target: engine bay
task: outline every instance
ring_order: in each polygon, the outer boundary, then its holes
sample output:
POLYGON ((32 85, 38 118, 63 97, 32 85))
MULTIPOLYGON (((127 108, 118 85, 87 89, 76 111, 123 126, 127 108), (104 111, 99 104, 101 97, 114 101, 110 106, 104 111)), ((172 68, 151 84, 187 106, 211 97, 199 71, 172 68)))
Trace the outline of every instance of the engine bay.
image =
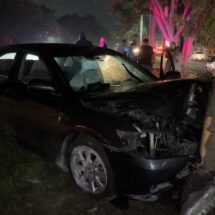
POLYGON ((150 158, 172 157, 177 156, 184 156, 195 157, 199 155, 199 145, 201 138, 203 123, 205 115, 209 91, 207 86, 197 81, 189 85, 175 92, 176 93, 171 92, 171 97, 164 94, 155 93, 155 97, 148 100, 148 94, 145 100, 143 95, 143 102, 139 101, 133 102, 129 100, 115 101, 117 100, 105 100, 93 102, 85 102, 85 106, 97 111, 111 115, 130 123, 133 129, 131 131, 118 129, 116 131, 117 136, 118 136, 123 144, 124 151, 133 151, 150 158), (153 108, 149 102, 156 98, 157 108, 153 108))

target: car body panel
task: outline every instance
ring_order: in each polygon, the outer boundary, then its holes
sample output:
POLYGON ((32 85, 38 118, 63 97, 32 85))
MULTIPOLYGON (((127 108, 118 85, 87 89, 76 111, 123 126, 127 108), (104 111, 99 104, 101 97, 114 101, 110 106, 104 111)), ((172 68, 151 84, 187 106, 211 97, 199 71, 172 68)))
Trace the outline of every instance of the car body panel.
POLYGON ((190 158, 196 157, 199 142, 201 137, 202 123, 206 109, 207 100, 211 89, 212 80, 210 77, 197 79, 160 81, 155 77, 146 71, 142 71, 152 81, 146 82, 140 82, 135 85, 116 85, 88 92, 74 92, 66 80, 57 64, 53 59, 53 55, 63 56, 67 54, 77 56, 87 56, 91 58, 100 54, 121 55, 111 50, 101 49, 95 47, 89 48, 79 48, 73 45, 57 44, 30 44, 9 46, 1 49, 0 53, 17 52, 17 55, 8 77, 0 80, 0 112, 1 122, 0 126, 29 145, 39 150, 66 168, 66 161, 65 156, 73 138, 80 138, 93 137, 101 142, 107 154, 116 176, 117 191, 129 194, 139 194, 149 192, 151 186, 173 180, 179 172, 185 168, 190 158), (52 85, 48 85, 44 82, 28 82, 19 79, 22 69, 22 63, 29 54, 41 57, 52 78, 52 85), (159 144, 161 148, 156 148, 159 144))

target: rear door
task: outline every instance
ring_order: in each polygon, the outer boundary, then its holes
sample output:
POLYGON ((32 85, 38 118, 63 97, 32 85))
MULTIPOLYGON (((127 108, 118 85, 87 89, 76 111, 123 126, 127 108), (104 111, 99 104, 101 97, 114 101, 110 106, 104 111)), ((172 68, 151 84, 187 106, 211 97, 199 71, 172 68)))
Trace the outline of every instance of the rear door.
POLYGON ((49 68, 47 63, 38 55, 30 53, 26 53, 23 58, 18 74, 17 79, 6 91, 5 96, 10 103, 11 107, 10 108, 13 113, 14 119, 12 124, 17 136, 35 148, 41 149, 51 155, 56 154, 61 143, 65 135, 66 131, 65 127, 62 124, 62 117, 67 118, 60 112, 61 108, 60 107, 63 101, 60 93, 56 85, 54 88, 54 77, 49 68))
POLYGON ((13 107, 11 105, 11 100, 9 100, 4 96, 10 84, 10 78, 9 78, 16 69, 17 59, 17 55, 18 55, 16 51, 11 51, 7 50, 9 51, 3 51, 0 55, 0 130, 15 134, 11 126, 11 122, 13 122, 13 116, 14 118, 13 111, 12 113, 13 107))

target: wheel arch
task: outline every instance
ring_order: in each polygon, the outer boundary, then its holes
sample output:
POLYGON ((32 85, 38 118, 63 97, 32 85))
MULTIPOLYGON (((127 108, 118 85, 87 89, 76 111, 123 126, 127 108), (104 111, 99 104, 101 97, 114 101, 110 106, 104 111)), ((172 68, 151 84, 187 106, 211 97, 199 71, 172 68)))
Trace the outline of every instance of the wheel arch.
POLYGON ((101 146, 102 147, 107 150, 109 150, 108 147, 104 147, 105 145, 109 145, 110 143, 109 141, 97 132, 87 127, 79 125, 77 125, 68 131, 66 136, 63 140, 62 146, 60 148, 59 152, 57 156, 56 163, 61 169, 67 172, 68 172, 67 161, 66 159, 68 150, 73 141, 78 138, 84 138, 89 137, 93 138, 97 141, 102 143, 101 146))

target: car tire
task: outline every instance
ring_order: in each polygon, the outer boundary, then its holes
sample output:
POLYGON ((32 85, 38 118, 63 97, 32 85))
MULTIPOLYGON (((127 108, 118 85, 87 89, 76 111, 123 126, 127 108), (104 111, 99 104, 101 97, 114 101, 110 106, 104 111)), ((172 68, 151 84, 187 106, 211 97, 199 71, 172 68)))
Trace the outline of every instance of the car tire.
POLYGON ((85 136, 84 137, 76 138, 71 144, 68 150, 67 155, 67 162, 69 170, 77 186, 83 191, 88 193, 97 198, 105 198, 110 200, 114 198, 114 178, 112 169, 107 155, 105 151, 100 142, 94 138, 85 136))

